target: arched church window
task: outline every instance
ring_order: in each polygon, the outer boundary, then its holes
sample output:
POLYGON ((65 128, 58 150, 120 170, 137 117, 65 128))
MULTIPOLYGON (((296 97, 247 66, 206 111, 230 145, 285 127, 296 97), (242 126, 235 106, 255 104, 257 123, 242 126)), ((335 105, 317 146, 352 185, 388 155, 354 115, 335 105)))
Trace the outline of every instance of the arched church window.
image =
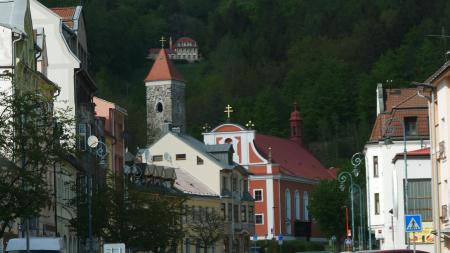
POLYGON ((158 112, 162 112, 163 110, 163 106, 161 102, 159 102, 158 104, 157 102, 156 111, 158 112))
POLYGON ((307 221, 309 221, 309 212, 308 207, 309 203, 308 192, 305 191, 303 194, 303 202, 304 206, 303 204, 304 213, 303 211, 304 216, 304 220, 307 221))
POLYGON ((226 144, 232 144, 232 139, 231 138, 227 138, 225 141, 226 144))

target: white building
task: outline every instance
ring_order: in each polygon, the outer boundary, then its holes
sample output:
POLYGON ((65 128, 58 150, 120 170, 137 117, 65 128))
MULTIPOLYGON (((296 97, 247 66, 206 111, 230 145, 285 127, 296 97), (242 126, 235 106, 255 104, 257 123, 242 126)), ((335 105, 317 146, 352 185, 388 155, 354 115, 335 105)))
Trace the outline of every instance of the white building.
MULTIPOLYGON (((377 88, 377 117, 369 140, 365 146, 366 163, 367 189, 368 223, 381 249, 403 249, 407 247, 406 238, 404 231, 404 196, 403 191, 405 175, 404 161, 399 160, 398 154, 403 154, 404 146, 404 132, 406 136, 406 149, 409 157, 411 151, 419 150, 429 146, 429 139, 427 105, 426 99, 417 95, 416 89, 384 89, 380 83, 377 88)), ((413 203, 416 198, 421 194, 416 186, 417 181, 426 180, 426 189, 431 189, 431 172, 430 163, 425 160, 416 160, 407 159, 407 167, 409 182, 409 203, 413 203)), ((411 204, 408 208, 410 214, 418 213, 427 218, 426 222, 430 222, 428 212, 431 207, 431 200, 419 208, 411 204)), ((430 250, 430 244, 421 244, 416 247, 420 249, 430 250)))

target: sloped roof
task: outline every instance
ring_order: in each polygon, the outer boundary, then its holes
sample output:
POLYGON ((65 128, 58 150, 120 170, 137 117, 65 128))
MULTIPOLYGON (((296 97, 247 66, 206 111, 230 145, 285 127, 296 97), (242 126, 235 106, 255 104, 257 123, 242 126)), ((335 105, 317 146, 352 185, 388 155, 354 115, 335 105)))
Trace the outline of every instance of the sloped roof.
POLYGON ((175 80, 179 81, 184 82, 184 80, 180 73, 178 72, 168 57, 166 49, 160 49, 159 53, 155 60, 153 65, 145 79, 145 82, 152 81, 175 80))
POLYGON ((425 83, 431 83, 433 82, 447 70, 450 66, 450 61, 446 61, 438 70, 425 80, 425 83))
POLYGON ((0 0, 0 25, 16 31, 17 32, 21 32, 22 34, 26 34, 25 27, 25 17, 27 9, 27 5, 28 1, 26 0, 10 0, 6 1, 4 0, 0 0))
POLYGON ((64 24, 70 28, 73 28, 74 26, 74 14, 75 16, 76 7, 74 6, 70 7, 60 7, 50 8, 51 10, 61 17, 64 24))
MULTIPOLYGON (((408 159, 419 158, 430 158, 430 148, 428 147, 429 148, 424 148, 416 150, 411 151, 407 151, 407 153, 406 154, 408 159)), ((404 153, 403 152, 401 153, 397 153, 392 162, 394 163, 398 160, 402 160, 403 158, 404 153)))
POLYGON ((189 194, 199 195, 206 196, 215 196, 220 197, 214 191, 202 182, 193 176, 183 169, 177 168, 175 168, 176 179, 175 182, 174 187, 184 193, 189 194))
POLYGON ((306 148, 290 140, 272 136, 260 134, 256 134, 255 145, 259 153, 267 159, 269 158, 268 151, 270 146, 271 152, 272 162, 276 163, 280 165, 283 173, 288 175, 301 177, 314 180, 321 179, 331 179, 335 177, 335 172, 327 169, 321 164, 319 160, 312 155, 306 148))
POLYGON ((388 135, 391 137, 403 137, 403 129, 402 122, 405 117, 417 117, 417 129, 418 133, 417 137, 422 138, 428 138, 429 134, 428 125, 428 103, 425 98, 418 96, 416 88, 405 88, 403 89, 384 89, 384 95, 385 111, 377 115, 369 140, 370 142, 379 141, 388 135), (386 131, 391 130, 390 133, 386 131))

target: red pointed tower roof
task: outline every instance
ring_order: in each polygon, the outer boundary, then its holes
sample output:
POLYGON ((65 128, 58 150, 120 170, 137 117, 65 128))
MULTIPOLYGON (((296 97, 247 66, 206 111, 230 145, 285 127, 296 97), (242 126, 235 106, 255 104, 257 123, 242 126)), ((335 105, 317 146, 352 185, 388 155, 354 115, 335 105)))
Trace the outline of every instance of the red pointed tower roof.
POLYGON ((178 72, 172 63, 167 54, 166 49, 161 49, 159 52, 158 56, 157 56, 153 65, 145 79, 145 82, 150 81, 176 80, 184 82, 184 80, 180 73, 178 72))

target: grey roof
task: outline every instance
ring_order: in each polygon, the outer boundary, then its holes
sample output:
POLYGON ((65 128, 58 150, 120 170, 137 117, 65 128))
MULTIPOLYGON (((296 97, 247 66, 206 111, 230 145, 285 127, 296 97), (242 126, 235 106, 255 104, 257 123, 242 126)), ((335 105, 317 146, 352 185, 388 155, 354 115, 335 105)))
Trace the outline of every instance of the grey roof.
POLYGON ((206 145, 206 152, 212 153, 225 152, 229 152, 232 147, 232 145, 230 144, 216 144, 214 145, 206 145))
POLYGON ((221 167, 225 169, 232 169, 238 164, 228 164, 222 161, 215 157, 207 151, 207 145, 188 135, 183 134, 179 134, 171 132, 168 133, 174 135, 183 141, 194 149, 201 153, 206 157, 209 158, 221 167))
POLYGON ((450 67, 450 61, 448 61, 444 63, 443 66, 441 66, 438 70, 425 80, 425 83, 430 83, 432 82, 437 78, 449 67, 450 67))
POLYGON ((220 197, 213 190, 199 180, 194 177, 191 175, 186 171, 183 169, 177 168, 173 170, 175 170, 176 178, 174 186, 177 189, 185 193, 190 194, 206 196, 213 196, 220 197))
POLYGON ((19 32, 26 35, 25 28, 25 17, 27 9, 28 0, 0 0, 0 25, 11 29, 15 31, 15 32, 19 32))

